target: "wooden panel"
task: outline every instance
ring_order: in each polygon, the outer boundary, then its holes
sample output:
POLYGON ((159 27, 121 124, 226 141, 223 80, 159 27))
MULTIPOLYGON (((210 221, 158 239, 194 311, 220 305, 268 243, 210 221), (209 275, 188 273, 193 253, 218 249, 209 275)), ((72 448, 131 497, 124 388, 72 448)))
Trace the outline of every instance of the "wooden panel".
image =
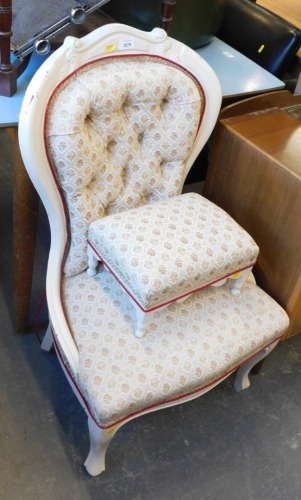
POLYGON ((301 96, 292 95, 288 90, 279 90, 276 91, 265 93, 247 98, 224 107, 222 109, 220 113, 219 119, 222 119, 262 110, 269 109, 273 107, 279 107, 277 108, 292 106, 297 104, 301 104, 301 96))
POLYGON ((301 172, 301 121, 296 120, 294 117, 283 111, 276 108, 272 110, 264 110, 255 115, 248 114, 233 118, 229 118, 225 123, 226 127, 231 126, 231 129, 253 143, 251 144, 266 154, 270 155, 283 166, 300 176, 301 172))
POLYGON ((251 234, 260 247, 260 254, 255 269, 255 275, 259 285, 286 309, 291 319, 291 326, 287 336, 301 331, 301 261, 300 254, 301 232, 301 171, 300 167, 301 149, 301 122, 279 110, 272 110, 221 120, 216 130, 204 192, 205 196, 223 208, 251 234))

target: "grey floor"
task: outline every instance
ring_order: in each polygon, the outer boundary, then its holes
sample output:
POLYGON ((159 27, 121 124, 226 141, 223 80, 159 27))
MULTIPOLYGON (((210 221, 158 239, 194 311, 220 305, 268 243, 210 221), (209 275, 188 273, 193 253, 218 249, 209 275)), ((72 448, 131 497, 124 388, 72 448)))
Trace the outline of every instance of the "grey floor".
MULTIPOLYGON (((0 500, 7 500, 78 500, 100 499, 105 500, 297 500, 301 499, 301 335, 279 345, 266 361, 260 374, 252 377, 252 386, 240 394, 233 393, 231 377, 201 398, 186 404, 138 418, 119 430, 107 451, 107 471, 95 478, 89 477, 83 466, 89 447, 85 415, 66 381, 55 354, 42 352, 32 326, 30 334, 15 336, 12 325, 12 166, 11 145, 4 131, 0 132, 0 324, 0 500)), ((45 215, 41 209, 30 321, 33 326, 35 314, 44 291, 45 263, 49 241, 45 215)), ((43 307, 39 319, 42 332, 48 314, 43 307)))

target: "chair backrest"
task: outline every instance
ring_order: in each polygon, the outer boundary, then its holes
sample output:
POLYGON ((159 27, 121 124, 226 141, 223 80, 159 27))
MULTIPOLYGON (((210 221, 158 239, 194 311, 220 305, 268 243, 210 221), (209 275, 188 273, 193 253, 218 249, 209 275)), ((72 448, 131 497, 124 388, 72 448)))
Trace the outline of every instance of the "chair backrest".
POLYGON ((293 60, 301 45, 301 31, 295 26, 271 11, 249 0, 226 0, 225 8, 221 24, 216 36, 258 64, 271 73, 280 78, 284 75, 289 66, 293 60))
POLYGON ((185 178, 199 152, 207 141, 215 124, 221 104, 221 90, 216 76, 208 65, 195 52, 179 42, 168 37, 159 27, 148 33, 119 24, 109 24, 98 29, 81 39, 67 37, 62 47, 50 56, 35 75, 26 93, 21 111, 19 129, 20 146, 25 166, 46 208, 49 217, 52 239, 49 261, 52 277, 60 274, 63 260, 65 273, 70 276, 83 271, 87 266, 86 238, 89 224, 98 218, 160 199, 177 195, 181 192, 185 178))

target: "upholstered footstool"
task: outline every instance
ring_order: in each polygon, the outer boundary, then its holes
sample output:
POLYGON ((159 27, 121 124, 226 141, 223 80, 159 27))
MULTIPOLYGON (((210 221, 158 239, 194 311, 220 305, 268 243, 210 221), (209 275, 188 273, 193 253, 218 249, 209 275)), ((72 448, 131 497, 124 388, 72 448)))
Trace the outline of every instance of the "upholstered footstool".
POLYGON ((210 285, 222 285, 228 278, 232 278, 231 293, 237 296, 246 277, 256 261, 259 250, 257 245, 247 232, 240 227, 228 214, 205 198, 195 193, 189 193, 104 217, 97 220, 89 226, 88 237, 88 260, 89 266, 87 271, 90 276, 96 275, 98 262, 102 261, 105 266, 114 276, 136 305, 137 319, 136 336, 141 337, 147 332, 152 317, 149 313, 165 307, 172 302, 185 300, 190 295, 210 285))

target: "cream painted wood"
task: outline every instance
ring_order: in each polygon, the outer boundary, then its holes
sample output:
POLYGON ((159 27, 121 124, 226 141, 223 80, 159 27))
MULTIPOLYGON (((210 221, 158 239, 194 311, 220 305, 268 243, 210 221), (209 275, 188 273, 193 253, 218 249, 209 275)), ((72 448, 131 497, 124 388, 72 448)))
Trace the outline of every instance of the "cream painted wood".
MULTIPOLYGON (((103 429, 99 428, 93 419, 89 416, 88 420, 88 424, 90 439, 90 450, 87 458, 85 464, 88 472, 91 476, 95 476, 105 471, 105 457, 107 449, 111 441, 120 427, 132 419, 128 419, 121 424, 108 429, 103 429)), ((235 377, 233 386, 235 391, 239 392, 250 387, 250 381, 249 376, 253 367, 267 356, 275 348, 279 341, 277 341, 256 355, 250 360, 242 365, 238 370, 235 377)), ((191 396, 182 398, 177 402, 163 404, 155 410, 167 408, 176 404, 182 404, 201 396, 208 392, 230 375, 228 374, 227 376, 223 377, 217 382, 211 385, 191 396)), ((144 414, 149 413, 149 411, 145 411, 144 414)))
POLYGON ((267 347, 248 361, 241 366, 237 372, 236 377, 234 383, 234 391, 239 392, 250 387, 250 383, 249 374, 256 364, 263 360, 267 355, 271 353, 278 343, 277 341, 267 347))
POLYGON ((42 349, 49 352, 54 346, 53 339, 52 331, 50 323, 49 324, 45 334, 42 342, 41 343, 41 349, 42 349))

